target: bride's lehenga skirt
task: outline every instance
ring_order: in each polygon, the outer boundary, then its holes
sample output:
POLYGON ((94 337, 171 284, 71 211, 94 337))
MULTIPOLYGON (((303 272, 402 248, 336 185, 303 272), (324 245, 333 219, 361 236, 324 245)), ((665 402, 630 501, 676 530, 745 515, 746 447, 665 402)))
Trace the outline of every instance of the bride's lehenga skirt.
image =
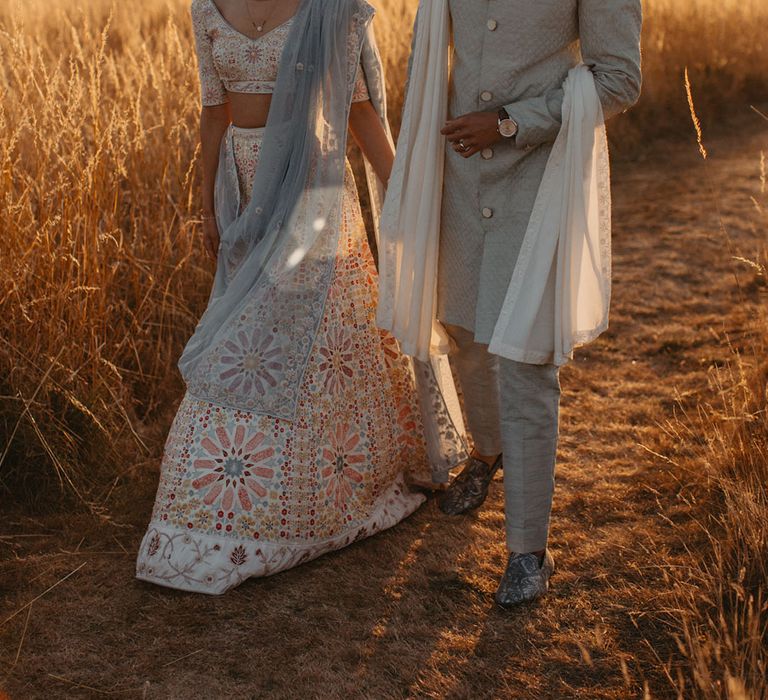
MULTIPOLYGON (((425 499, 406 485, 407 475, 428 481, 429 469, 410 362, 401 354, 396 340, 375 326, 376 272, 367 241, 354 180, 347 165, 342 220, 335 269, 322 320, 304 376, 295 421, 286 421, 200 400, 187 393, 183 399, 167 440, 152 520, 142 542, 137 563, 137 578, 157 584, 192 591, 219 595, 250 577, 274 574, 388 528, 413 512, 425 499)), ((243 206, 249 197, 261 143, 263 129, 233 129, 234 148, 243 206)), ((231 344, 249 346, 250 337, 232 337, 231 344)))

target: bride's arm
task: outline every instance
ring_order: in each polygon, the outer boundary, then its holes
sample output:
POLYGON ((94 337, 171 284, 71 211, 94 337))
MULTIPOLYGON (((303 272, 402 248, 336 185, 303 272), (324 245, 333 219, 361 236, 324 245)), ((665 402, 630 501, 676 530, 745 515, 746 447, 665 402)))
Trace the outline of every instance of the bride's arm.
POLYGON ((200 124, 201 154, 202 184, 202 208, 204 243, 206 251, 211 258, 215 259, 218 253, 219 239, 219 232, 215 221, 214 200, 215 181, 218 164, 220 147, 222 138, 231 120, 229 102, 220 105, 203 107, 201 111, 200 124))
POLYGON ((208 26, 209 9, 204 0, 192 0, 191 11, 200 81, 202 107, 200 117, 200 126, 202 183, 201 201, 205 249, 211 258, 216 258, 219 244, 219 235, 214 216, 214 187, 221 140, 231 120, 228 96, 223 82, 216 67, 213 55, 212 33, 208 26))
POLYGON ((350 131, 355 141, 372 166, 375 173, 386 187, 389 180, 394 160, 394 153, 379 116, 370 100, 355 102, 351 105, 349 123, 350 131))

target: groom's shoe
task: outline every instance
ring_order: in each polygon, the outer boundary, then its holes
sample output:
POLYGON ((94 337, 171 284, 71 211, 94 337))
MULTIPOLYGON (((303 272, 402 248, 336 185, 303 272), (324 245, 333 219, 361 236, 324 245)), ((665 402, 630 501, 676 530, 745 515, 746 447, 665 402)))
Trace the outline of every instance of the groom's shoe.
POLYGON ((489 465, 485 462, 472 456, 462 471, 452 482, 440 500, 440 508, 446 515, 459 515, 479 507, 483 503, 487 496, 490 483, 496 472, 502 466, 502 455, 499 455, 493 464, 489 465))
POLYGON ((546 593, 549 587, 549 580, 554 571, 554 561, 550 551, 546 550, 542 561, 537 554, 510 554, 506 570, 502 578, 495 595, 495 602, 503 608, 509 608, 519 604, 532 601, 546 593))

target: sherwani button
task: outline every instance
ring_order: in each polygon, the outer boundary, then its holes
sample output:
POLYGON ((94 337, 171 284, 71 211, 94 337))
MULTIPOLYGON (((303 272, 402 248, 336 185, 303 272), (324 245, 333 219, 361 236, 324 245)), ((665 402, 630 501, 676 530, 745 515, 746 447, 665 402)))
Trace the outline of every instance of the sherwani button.
POLYGON ((498 26, 498 22, 494 19, 490 19, 487 23, 487 26, 490 31, 495 31, 498 26))
POLYGON ((493 150, 490 148, 486 148, 481 151, 481 154, 482 158, 486 160, 490 160, 493 156, 493 150))
POLYGON ((483 91, 480 96, 481 100, 486 102, 491 101, 491 100, 493 96, 491 92, 489 91, 483 91))
POLYGON ((493 214, 493 209, 487 207, 482 209, 482 216, 487 219, 488 219, 492 218, 493 214))

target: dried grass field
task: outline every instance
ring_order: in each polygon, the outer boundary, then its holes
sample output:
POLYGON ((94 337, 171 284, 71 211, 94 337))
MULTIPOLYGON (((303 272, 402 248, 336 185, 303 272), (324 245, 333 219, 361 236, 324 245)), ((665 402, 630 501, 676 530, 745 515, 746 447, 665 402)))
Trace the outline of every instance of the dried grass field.
MULTIPOLYGON (((249 582, 219 600, 154 589, 133 580, 134 553, 150 513, 162 445, 182 389, 174 364, 207 299, 211 272, 199 245, 197 143, 198 92, 186 1, 150 0, 136 7, 99 0, 13 0, 0 6, 0 600, 0 698, 102 697, 193 698, 636 698, 768 698, 768 462, 766 268, 768 122, 748 106, 765 101, 768 82, 768 7, 763 0, 647 0, 643 98, 637 108, 610 125, 615 158, 615 302, 611 330, 563 372, 563 419, 552 545, 561 570, 545 603, 505 614, 489 604, 503 561, 501 483, 478 514, 452 521, 442 516, 432 501, 396 529, 271 579, 249 582), (699 154, 683 80, 687 66, 708 156, 699 154)), ((415 3, 411 0, 380 0, 377 30, 388 72, 392 113, 397 121, 415 3)))

